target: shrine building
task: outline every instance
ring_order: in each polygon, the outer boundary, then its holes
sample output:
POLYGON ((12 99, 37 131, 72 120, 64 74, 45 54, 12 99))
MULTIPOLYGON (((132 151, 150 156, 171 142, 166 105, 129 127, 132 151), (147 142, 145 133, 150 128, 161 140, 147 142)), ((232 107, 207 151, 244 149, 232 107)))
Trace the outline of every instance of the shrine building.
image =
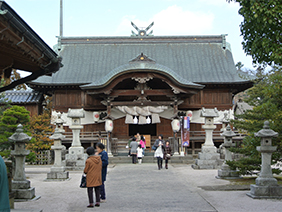
MULTIPOLYGON (((178 116, 185 115, 189 111, 192 115, 190 126, 191 136, 191 142, 193 142, 193 132, 204 132, 201 127, 202 123, 199 111, 203 108, 217 108, 221 113, 230 112, 234 95, 251 87, 253 82, 241 77, 235 66, 230 46, 225 35, 179 36, 154 36, 145 30, 141 30, 133 24, 138 32, 130 36, 94 37, 61 37, 56 47, 58 55, 63 58, 64 66, 51 76, 42 76, 28 84, 33 90, 52 96, 53 112, 67 113, 69 108, 74 109, 84 109, 86 114, 82 122, 84 127, 81 131, 82 134, 105 131, 105 118, 113 119, 114 127, 112 133, 112 138, 117 138, 116 143, 120 140, 127 140, 138 132, 145 135, 153 143, 159 133, 163 135, 165 140, 173 136, 171 124, 172 119, 178 116)), ((91 138, 86 139, 81 141, 84 146, 90 145, 91 138)), ((220 116, 216 122, 218 126, 216 130, 221 129, 220 116)), ((204 137, 200 142, 204 143, 204 137)))

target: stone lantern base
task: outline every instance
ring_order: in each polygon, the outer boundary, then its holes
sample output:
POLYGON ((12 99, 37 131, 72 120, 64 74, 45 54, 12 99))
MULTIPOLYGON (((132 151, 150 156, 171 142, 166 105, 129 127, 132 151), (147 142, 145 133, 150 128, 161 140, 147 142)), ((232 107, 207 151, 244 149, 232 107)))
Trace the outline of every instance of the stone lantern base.
POLYGON ((68 180, 69 178, 69 172, 65 172, 65 168, 63 167, 51 167, 51 172, 47 173, 47 177, 46 181, 59 181, 68 180))
POLYGON ((15 194, 15 201, 18 202, 23 201, 27 201, 32 199, 35 198, 35 189, 34 187, 30 187, 30 181, 26 180, 22 181, 12 181, 12 190, 15 194))
POLYGON ((214 146, 204 146, 203 145, 202 150, 199 154, 198 152, 198 159, 196 159, 195 164, 192 165, 192 168, 197 169, 217 169, 220 164, 220 154, 216 152, 216 147, 214 146))
POLYGON ((218 176, 216 176, 216 178, 221 179, 237 179, 241 178, 236 170, 231 170, 229 166, 228 165, 224 163, 221 168, 221 169, 218 170, 218 176))
POLYGON ((66 154, 66 170, 83 170, 85 166, 85 162, 88 156, 84 152, 84 148, 82 147, 70 147, 69 150, 69 154, 66 154))
POLYGON ((250 187, 250 193, 247 193, 248 196, 254 199, 282 199, 282 186, 277 185, 263 186, 252 184, 250 187))

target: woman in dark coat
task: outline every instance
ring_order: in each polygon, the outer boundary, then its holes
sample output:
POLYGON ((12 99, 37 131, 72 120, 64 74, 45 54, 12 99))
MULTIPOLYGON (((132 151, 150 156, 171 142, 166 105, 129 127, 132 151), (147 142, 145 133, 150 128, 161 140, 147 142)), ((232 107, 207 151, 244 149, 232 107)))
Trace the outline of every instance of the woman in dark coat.
POLYGON ((101 197, 100 201, 101 203, 105 203, 106 202, 106 198, 105 187, 104 183, 106 180, 107 171, 108 161, 108 155, 106 151, 105 150, 104 151, 105 147, 102 143, 97 143, 96 145, 96 149, 98 153, 101 157, 102 163, 102 185, 100 187, 100 197, 101 197))
POLYGON ((165 164, 165 168, 168 169, 168 160, 170 160, 171 154, 171 148, 169 142, 170 141, 166 141, 166 143, 164 149, 164 154, 165 164))
POLYGON ((163 136, 160 134, 158 137, 158 138, 155 142, 153 146, 154 146, 156 150, 154 154, 154 157, 158 158, 157 159, 157 163, 159 171, 161 168, 162 170, 162 165, 164 154, 164 145, 163 136))
POLYGON ((93 147, 88 147, 86 151, 86 152, 89 156, 85 163, 84 173, 86 174, 86 183, 89 201, 90 204, 86 207, 92 208, 94 207, 93 202, 93 187, 95 190, 96 202, 95 206, 98 207, 100 206, 100 187, 102 183, 102 178, 101 174, 102 168, 102 164, 101 157, 97 155, 94 155, 95 151, 93 147))

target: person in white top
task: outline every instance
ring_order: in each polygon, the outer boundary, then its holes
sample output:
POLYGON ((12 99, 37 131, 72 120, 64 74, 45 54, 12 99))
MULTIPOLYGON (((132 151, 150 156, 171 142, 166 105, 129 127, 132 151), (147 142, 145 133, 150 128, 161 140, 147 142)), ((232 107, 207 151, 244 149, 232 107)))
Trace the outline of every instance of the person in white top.
POLYGON ((159 170, 162 169, 162 165, 164 153, 164 145, 163 136, 161 135, 160 134, 158 138, 155 142, 153 146, 157 149, 156 150, 154 154, 154 157, 158 158, 157 159, 158 168, 159 170))
POLYGON ((141 144, 139 144, 137 149, 137 153, 138 163, 141 164, 142 162, 143 153, 143 149, 141 148, 141 144))

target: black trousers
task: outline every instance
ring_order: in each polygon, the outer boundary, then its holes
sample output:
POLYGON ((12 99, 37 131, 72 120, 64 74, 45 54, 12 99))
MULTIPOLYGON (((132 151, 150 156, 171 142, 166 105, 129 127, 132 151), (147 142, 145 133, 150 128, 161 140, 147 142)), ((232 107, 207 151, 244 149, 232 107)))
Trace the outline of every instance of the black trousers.
POLYGON ((165 159, 165 163, 167 166, 168 162, 168 159, 165 159))
POLYGON ((159 157, 157 157, 157 162, 159 170, 161 167, 162 169, 162 166, 163 158, 159 157))
POLYGON ((135 164, 137 159, 137 155, 136 154, 132 154, 132 163, 134 163, 135 164))
POLYGON ((102 180, 102 185, 100 187, 100 196, 101 194, 100 198, 104 200, 106 199, 105 190, 104 180, 103 182, 102 180))
POLYGON ((87 189, 89 201, 90 204, 93 204, 94 200, 93 202, 93 188, 95 189, 95 197, 96 203, 99 203, 100 201, 100 186, 98 186, 96 187, 87 187, 87 189))

